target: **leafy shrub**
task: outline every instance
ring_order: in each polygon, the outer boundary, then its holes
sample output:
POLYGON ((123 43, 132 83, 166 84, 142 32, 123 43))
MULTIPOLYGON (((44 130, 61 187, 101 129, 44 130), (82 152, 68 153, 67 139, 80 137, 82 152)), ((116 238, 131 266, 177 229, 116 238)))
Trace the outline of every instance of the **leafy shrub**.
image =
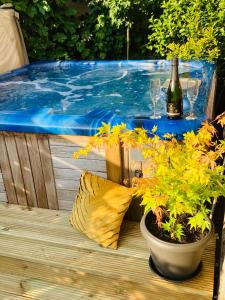
POLYGON ((179 57, 187 59, 202 59, 215 60, 220 57, 224 57, 225 33, 224 25, 225 19, 225 0, 181 0, 177 1, 171 0, 164 0, 162 4, 163 11, 160 17, 157 19, 153 17, 150 18, 150 28, 153 30, 149 37, 148 49, 155 50, 157 54, 164 57, 169 54, 169 57, 178 55, 179 57))
MULTIPOLYGON (((151 211, 155 216, 159 232, 162 232, 164 237, 169 238, 176 241, 185 243, 189 241, 189 236, 195 233, 199 238, 203 232, 209 228, 210 224, 208 218, 212 211, 213 205, 220 196, 225 196, 225 166, 217 164, 225 152, 225 141, 218 139, 216 130, 214 126, 208 122, 204 122, 202 126, 196 134, 193 131, 185 133, 182 142, 177 140, 172 134, 165 134, 163 140, 156 134, 157 130, 156 126, 149 132, 143 128, 128 129, 124 123, 112 127, 108 124, 102 123, 102 127, 98 128, 98 132, 94 138, 83 148, 74 153, 75 160, 81 156, 87 156, 93 147, 100 147, 104 145, 111 147, 116 144, 121 143, 123 147, 130 148, 136 148, 140 150, 146 160, 145 167, 150 170, 153 171, 151 177, 142 179, 137 189, 135 195, 142 196, 142 203, 145 207, 145 212, 151 211)), ((225 125, 225 112, 222 115, 217 117, 217 123, 224 127, 225 125)))
POLYGON ((89 12, 86 16, 81 16, 78 30, 79 38, 76 44, 77 49, 79 53, 80 58, 85 59, 120 59, 125 57, 125 50, 126 42, 125 37, 125 31, 121 29, 116 28, 115 24, 112 24, 110 19, 108 9, 101 5, 89 3, 89 12))
MULTIPOLYGON (((155 15, 161 1, 151 0, 139 1, 141 0, 124 1, 102 0, 89 0, 87 3, 89 12, 84 15, 76 15, 76 11, 71 6, 71 0, 59 0, 55 1, 51 0, 12 0, 14 7, 20 14, 21 24, 30 60, 45 59, 121 59, 126 58, 126 27, 127 23, 132 24, 131 37, 131 52, 132 58, 143 58, 147 56, 147 51, 146 46, 148 34, 148 19, 151 13, 155 15)), ((8 2, 8 0, 0 0, 0 4, 8 2)))
MULTIPOLYGON (((69 0, 59 0, 55 1, 51 0, 48 1, 44 0, 13 0, 12 2, 15 8, 20 14, 21 22, 25 40, 30 59, 69 59, 75 57, 76 53, 76 44, 78 40, 77 29, 77 21, 75 17, 75 10, 67 6, 69 0)), ((0 0, 0 3, 9 2, 5 0, 0 0)))
MULTIPOLYGON (((126 48, 126 43, 127 35, 126 30, 129 29, 130 49, 130 58, 140 58, 149 57, 149 52, 146 47, 149 32, 148 25, 148 20, 151 15, 158 16, 161 10, 160 8, 160 4, 162 0, 91 0, 90 3, 93 6, 103 7, 108 10, 105 15, 110 19, 112 26, 118 30, 121 30, 122 37, 124 45, 124 49, 126 48)), ((124 50, 124 56, 126 55, 126 51, 124 50)))
MULTIPOLYGON (((225 0, 181 0, 177 1, 169 0, 86 0, 90 12, 85 15, 77 16, 75 11, 70 5, 73 0, 12 0, 13 4, 20 14, 23 31, 30 59, 122 59, 126 57, 126 44, 127 28, 129 28, 130 40, 130 58, 166 57, 178 56, 185 59, 203 59, 214 60, 225 57, 225 31, 224 27, 225 17, 225 0)), ((9 1, 7 0, 0 0, 0 4, 9 1)))

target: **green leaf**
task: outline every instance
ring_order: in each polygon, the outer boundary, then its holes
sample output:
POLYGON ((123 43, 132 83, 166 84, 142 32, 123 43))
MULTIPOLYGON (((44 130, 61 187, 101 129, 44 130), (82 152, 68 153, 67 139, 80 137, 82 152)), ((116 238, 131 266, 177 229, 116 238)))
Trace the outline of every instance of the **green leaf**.
POLYGON ((201 228, 203 232, 206 228, 209 228, 210 224, 210 222, 206 219, 206 215, 201 212, 199 212, 197 213, 193 216, 189 218, 189 220, 188 224, 189 224, 191 229, 192 229, 195 228, 193 229, 201 228))

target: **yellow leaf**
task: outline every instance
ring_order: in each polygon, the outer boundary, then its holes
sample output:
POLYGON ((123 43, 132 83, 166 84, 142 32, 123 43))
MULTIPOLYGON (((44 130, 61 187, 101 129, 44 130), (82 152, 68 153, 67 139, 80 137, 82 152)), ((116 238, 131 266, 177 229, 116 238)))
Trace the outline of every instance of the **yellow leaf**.
POLYGON ((223 113, 216 117, 217 123, 221 125, 223 128, 225 125, 225 112, 223 112, 223 113))
POLYGON ((155 133, 157 130, 158 129, 156 125, 154 125, 151 131, 153 133, 155 133))
POLYGON ((167 139, 172 139, 174 136, 174 134, 167 133, 162 136, 167 139))

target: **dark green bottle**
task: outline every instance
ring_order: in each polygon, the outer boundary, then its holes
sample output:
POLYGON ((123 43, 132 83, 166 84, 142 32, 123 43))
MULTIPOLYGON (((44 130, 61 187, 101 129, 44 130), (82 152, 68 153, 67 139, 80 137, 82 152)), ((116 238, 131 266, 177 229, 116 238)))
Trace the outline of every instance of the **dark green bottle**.
POLYGON ((172 61, 172 67, 171 76, 167 92, 167 117, 170 119, 178 119, 182 118, 183 113, 183 109, 182 92, 181 86, 178 73, 178 60, 179 59, 175 58, 172 61))

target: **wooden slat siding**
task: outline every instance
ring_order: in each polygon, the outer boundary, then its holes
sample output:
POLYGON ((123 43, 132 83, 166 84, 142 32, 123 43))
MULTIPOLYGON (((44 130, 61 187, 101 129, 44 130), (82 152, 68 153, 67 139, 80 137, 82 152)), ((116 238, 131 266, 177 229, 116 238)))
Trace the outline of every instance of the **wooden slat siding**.
MULTIPOLYGON (((52 155, 59 157, 69 158, 73 157, 73 154, 76 150, 77 151, 82 147, 73 146, 69 145, 63 145, 59 144, 61 145, 51 145, 51 151, 52 155)), ((89 157, 82 157, 79 159, 86 159, 103 160, 104 162, 105 158, 105 155, 103 151, 94 150, 96 151, 92 151, 88 156, 89 157)))
POLYGON ((3 180, 3 178, 1 168, 0 169, 0 193, 5 193, 5 186, 3 180))
POLYGON ((2 174, 1 165, 0 167, 0 182, 3 182, 3 178, 2 174))
POLYGON ((4 137, 3 133, 1 131, 0 136, 0 162, 2 173, 4 184, 6 190, 8 201, 9 203, 14 204, 18 204, 17 197, 14 184, 13 178, 8 155, 4 137))
MULTIPOLYGON (((57 136, 49 135, 49 141, 51 152, 51 153, 57 157, 67 158, 71 158, 73 157, 73 153, 79 149, 86 146, 92 137, 78 136, 57 136)), ((101 160, 105 161, 105 152, 104 148, 98 149, 93 148, 91 152, 88 156, 89 157, 83 157, 79 159, 92 160, 101 160)))
MULTIPOLYGON (((55 178, 59 209, 62 210, 71 210, 79 187, 81 174, 82 174, 83 170, 60 169, 55 168, 54 169, 55 178)), ((92 172, 92 173, 105 178, 107 177, 106 173, 98 172, 92 172)))
POLYGON ((69 190, 71 191, 78 190, 80 182, 79 180, 69 179, 55 179, 56 185, 56 187, 59 191, 60 189, 65 190, 69 190))
POLYGON ((24 134, 15 133, 15 139, 16 143, 22 171, 24 182, 26 194, 27 198, 28 206, 33 207, 37 207, 37 201, 32 171, 29 155, 27 147, 26 139, 24 134))
POLYGON ((59 209, 62 210, 68 211, 72 211, 73 206, 74 202, 75 201, 71 201, 61 200, 59 202, 59 209))
POLYGON ((7 200, 7 196, 5 192, 0 192, 0 202, 7 203, 8 201, 7 200))
POLYGON ((0 14, 1 23, 0 40, 0 73, 4 73, 23 66, 29 63, 29 62, 25 48, 22 35, 20 34, 21 30, 18 21, 16 16, 15 18, 15 11, 12 9, 1 9, 0 14))
POLYGON ((89 142, 92 137, 84 136, 63 135, 62 135, 49 135, 49 141, 50 145, 64 145, 82 147, 86 146, 88 142, 89 142))
POLYGON ((81 147, 83 147, 90 141, 91 137, 69 136, 57 136, 49 135, 49 141, 50 149, 52 156, 53 168, 55 179, 58 200, 59 210, 71 210, 79 187, 80 178, 83 171, 87 170, 99 176, 106 178, 106 166, 104 149, 93 149, 93 150, 88 157, 83 157, 77 160, 73 160, 73 153, 81 147))
POLYGON ((7 150, 11 169, 14 182, 14 184, 17 196, 18 204, 26 206, 27 204, 27 199, 25 189, 24 181, 22 173, 21 166, 19 158, 16 144, 14 134, 12 133, 5 132, 4 135, 7 150))
POLYGON ((71 157, 72 158, 63 158, 52 155, 53 168, 54 167, 55 168, 70 169, 79 170, 96 171, 105 172, 106 168, 106 164, 105 161, 100 160, 80 159, 75 160, 71 157))
POLYGON ((43 172, 47 198, 48 204, 49 209, 53 209, 58 210, 59 207, 57 198, 55 182, 51 157, 51 154, 49 146, 48 136, 46 135, 38 135, 38 142, 41 160, 42 166, 42 170, 43 172))
POLYGON ((44 208, 48 208, 48 205, 46 192, 44 178, 42 170, 42 167, 37 138, 35 134, 26 134, 26 138, 28 150, 29 155, 31 164, 32 171, 34 182, 36 193, 38 207, 44 208))
POLYGON ((6 193, 5 186, 3 180, 2 172, 1 168, 1 164, 0 167, 0 202, 2 203, 6 203, 8 202, 6 193))
POLYGON ((122 176, 122 151, 121 146, 120 144, 116 144, 111 147, 107 146, 105 152, 106 158, 106 162, 107 178, 112 181, 117 183, 122 184, 123 179, 122 176))
MULTIPOLYGON (((60 179, 64 180, 68 179, 70 180, 79 181, 83 170, 66 169, 58 168, 54 168, 54 172, 55 176, 56 179, 60 179)), ((107 176, 106 172, 104 172, 92 171, 92 173, 97 175, 98 176, 105 178, 107 177, 107 176)))
POLYGON ((3 182, 0 182, 0 193, 5 192, 5 187, 3 182))
POLYGON ((69 201, 73 203, 76 195, 78 191, 78 190, 71 191, 69 190, 64 190, 61 189, 57 190, 57 195, 59 203, 61 200, 64 201, 69 201))
POLYGON ((195 277, 187 281, 176 283, 165 280, 156 275, 149 269, 148 264, 149 251, 145 240, 141 237, 139 223, 125 222, 120 238, 120 244, 117 251, 101 247, 72 228, 68 222, 69 213, 61 211, 46 210, 35 208, 31 210, 23 210, 19 207, 10 205, 6 207, 0 204, 0 228, 9 228, 9 230, 0 230, 1 245, 0 250, 0 290, 13 295, 15 300, 17 295, 29 296, 29 299, 60 299, 80 299, 78 295, 85 293, 84 299, 92 298, 98 300, 108 300, 115 299, 124 300, 131 299, 138 300, 142 299, 167 300, 181 299, 186 300, 212 300, 215 239, 211 240, 202 257, 203 265, 202 271, 195 277), (73 291, 73 298, 69 295, 73 291))

